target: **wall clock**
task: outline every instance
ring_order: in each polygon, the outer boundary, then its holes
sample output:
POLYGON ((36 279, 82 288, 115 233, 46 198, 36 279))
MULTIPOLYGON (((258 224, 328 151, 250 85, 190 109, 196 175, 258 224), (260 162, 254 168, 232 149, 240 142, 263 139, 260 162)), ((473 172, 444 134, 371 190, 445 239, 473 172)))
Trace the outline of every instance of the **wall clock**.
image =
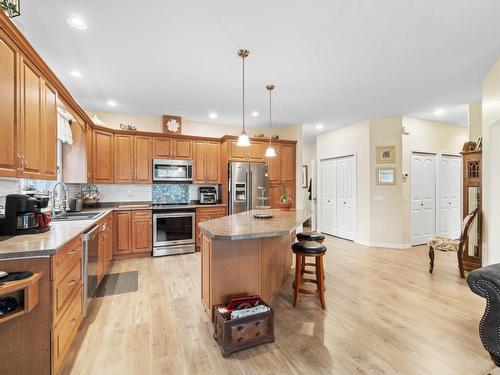
POLYGON ((182 132, 182 118, 179 116, 164 115, 162 116, 163 122, 163 131, 164 133, 175 134, 181 134, 182 132))

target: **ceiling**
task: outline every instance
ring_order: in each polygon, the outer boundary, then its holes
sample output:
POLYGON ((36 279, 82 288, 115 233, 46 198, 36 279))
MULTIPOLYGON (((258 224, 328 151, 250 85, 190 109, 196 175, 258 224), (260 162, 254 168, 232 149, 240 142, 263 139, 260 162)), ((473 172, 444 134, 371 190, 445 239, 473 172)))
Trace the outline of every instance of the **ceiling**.
POLYGON ((22 15, 15 21, 46 61, 85 109, 147 115, 178 114, 191 120, 237 125, 241 123, 241 61, 236 52, 240 48, 250 49, 250 55, 246 61, 248 124, 252 126, 266 126, 268 113, 266 83, 277 85, 273 95, 273 122, 279 127, 304 123, 305 142, 310 141, 319 133, 371 117, 405 115, 450 122, 465 126, 467 119, 466 104, 481 98, 481 81, 500 53, 500 2, 496 0, 345 0, 323 1, 273 0, 223 0, 208 2, 201 0, 150 0, 146 2, 114 0, 43 0, 22 0, 22 15), (67 17, 79 15, 89 25, 85 31, 68 26, 67 17), (81 71, 83 78, 69 76, 71 70, 81 71), (212 110, 218 114, 217 120, 207 117, 212 110), (113 108, 106 104, 112 98, 118 105, 113 108), (259 118, 249 115, 254 109, 260 113, 259 118), (436 108, 443 108, 445 113, 434 115, 436 108), (321 123, 324 129, 315 129, 321 123))

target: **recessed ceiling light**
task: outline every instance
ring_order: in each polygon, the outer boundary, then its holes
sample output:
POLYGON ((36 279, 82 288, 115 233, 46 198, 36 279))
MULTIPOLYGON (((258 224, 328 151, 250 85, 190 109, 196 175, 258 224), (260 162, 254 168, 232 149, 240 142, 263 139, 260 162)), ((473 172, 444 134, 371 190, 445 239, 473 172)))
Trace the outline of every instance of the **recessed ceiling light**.
POLYGON ((73 77, 77 78, 81 78, 84 76, 81 74, 82 73, 76 70, 73 71, 72 70, 69 74, 73 77))
POLYGON ((446 111, 442 108, 439 108, 435 110, 434 113, 435 115, 439 116, 444 114, 445 112, 446 111))
POLYGON ((116 107, 117 105, 116 101, 112 100, 108 100, 107 103, 108 106, 116 107))
POLYGON ((318 130, 320 130, 324 128, 323 124, 319 123, 321 124, 317 124, 315 128, 318 130))
POLYGON ((216 119, 218 116, 218 114, 214 112, 210 112, 212 113, 209 113, 209 118, 214 119, 216 119))
POLYGON ((258 117, 259 116, 259 112, 258 111, 254 111, 250 114, 254 117, 258 117))
POLYGON ((87 25, 83 19, 79 17, 74 16, 68 18, 67 21, 68 24, 73 27, 80 30, 84 30, 87 29, 87 25))

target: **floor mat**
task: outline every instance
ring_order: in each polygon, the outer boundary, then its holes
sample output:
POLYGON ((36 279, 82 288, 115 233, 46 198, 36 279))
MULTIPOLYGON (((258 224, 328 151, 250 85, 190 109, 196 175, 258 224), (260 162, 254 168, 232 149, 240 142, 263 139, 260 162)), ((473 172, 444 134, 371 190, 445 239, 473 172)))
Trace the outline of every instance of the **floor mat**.
POLYGON ((110 274, 105 275, 98 288, 96 292, 96 298, 126 293, 135 292, 138 290, 138 271, 127 272, 110 274))

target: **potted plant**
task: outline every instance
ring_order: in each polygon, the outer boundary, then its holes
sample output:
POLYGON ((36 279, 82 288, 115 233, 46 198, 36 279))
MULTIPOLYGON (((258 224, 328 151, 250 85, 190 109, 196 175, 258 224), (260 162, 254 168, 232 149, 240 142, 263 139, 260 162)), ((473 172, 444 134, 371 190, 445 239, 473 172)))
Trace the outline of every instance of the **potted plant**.
POLYGON ((280 187, 280 196, 279 207, 284 210, 289 210, 292 206, 292 200, 289 196, 284 182, 282 180, 280 187))

